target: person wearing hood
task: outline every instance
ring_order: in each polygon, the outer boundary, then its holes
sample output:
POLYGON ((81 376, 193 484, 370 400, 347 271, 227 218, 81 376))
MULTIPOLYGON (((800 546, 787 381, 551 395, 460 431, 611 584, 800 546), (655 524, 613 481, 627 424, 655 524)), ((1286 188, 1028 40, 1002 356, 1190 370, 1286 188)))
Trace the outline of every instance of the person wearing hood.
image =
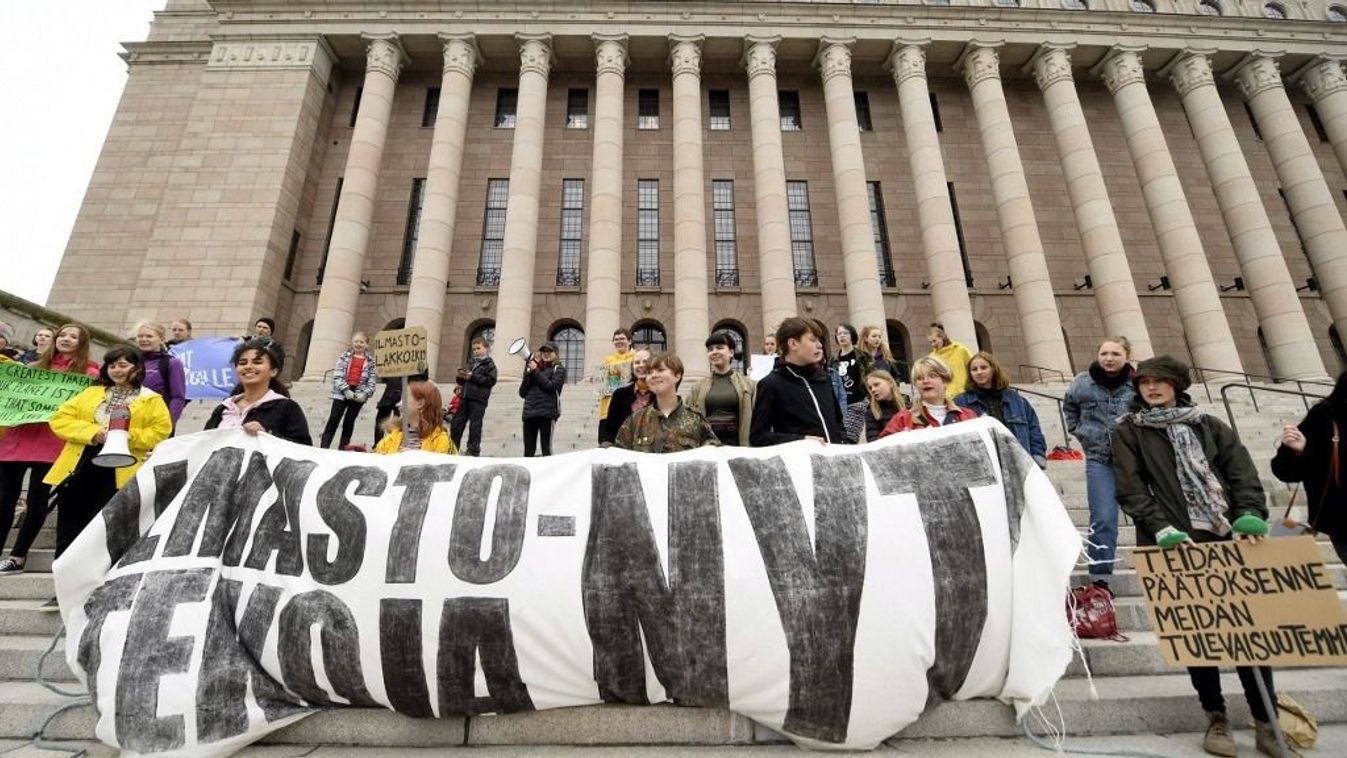
MULTIPOLYGON (((1191 384, 1189 367, 1171 356, 1160 356, 1139 362, 1134 375, 1135 395, 1128 412, 1111 432, 1112 465, 1116 474, 1118 499, 1124 511, 1135 521, 1138 546, 1158 546, 1166 550, 1199 543, 1235 540, 1246 543, 1259 543, 1269 532, 1264 492, 1253 459, 1229 426, 1195 406, 1185 392, 1191 384)), ((1209 721, 1202 748, 1213 755, 1236 756, 1221 689, 1218 667, 1189 667, 1190 678, 1209 721)), ((1282 756, 1254 677, 1262 676, 1271 701, 1277 701, 1270 667, 1236 667, 1255 725, 1257 750, 1267 755, 1282 756)))
POLYGON ((825 332, 816 322, 798 317, 784 319, 777 330, 776 339, 782 357, 770 373, 758 382, 751 420, 750 444, 755 447, 763 447, 805 439, 831 443, 845 442, 842 415, 824 359, 825 332))
POLYGON ((1271 463, 1272 473, 1282 482, 1303 482, 1308 508, 1307 523, 1312 529, 1329 537, 1340 559, 1347 563, 1347 443, 1342 443, 1343 433, 1347 431, 1347 370, 1337 377, 1334 388, 1328 396, 1312 407, 1300 424, 1284 426, 1275 456, 1271 463))
POLYGON ((144 367, 143 386, 159 394, 167 405, 174 429, 187 402, 185 369, 180 359, 170 353, 166 344, 167 330, 160 324, 149 321, 142 321, 135 326, 135 342, 140 351, 144 367))
POLYGON ((278 377, 284 366, 283 360, 270 343, 259 340, 249 340, 236 347, 231 358, 239 383, 234 394, 215 408, 203 429, 238 428, 251 435, 266 433, 298 444, 311 445, 312 441, 307 420, 300 405, 289 397, 288 389, 278 377))
POLYGON ((1087 545, 1090 578, 1094 583, 1107 588, 1107 580, 1112 574, 1118 536, 1118 502, 1115 492, 1115 479, 1111 452, 1113 428, 1117 420, 1127 412, 1133 393, 1130 341, 1123 337, 1111 337, 1103 341, 1098 348, 1097 357, 1088 370, 1077 375, 1063 398, 1063 411, 1068 432, 1080 440, 1085 456, 1087 498, 1090 515, 1090 535, 1087 545))
POLYGON ((969 360, 968 367, 971 388, 954 399, 957 404, 975 410, 979 415, 992 416, 1008 428, 1041 469, 1046 468, 1046 443, 1036 411, 1024 397, 1010 387, 1010 381, 1004 369, 989 351, 979 351, 969 360))
MULTIPOLYGON (((950 338, 941 322, 933 322, 929 327, 927 339, 931 349, 929 355, 939 359, 952 371, 952 377, 947 383, 947 390, 951 399, 961 394, 966 390, 968 381, 967 366, 972 354, 968 347, 950 338)), ((915 365, 912 372, 915 381, 915 365)))

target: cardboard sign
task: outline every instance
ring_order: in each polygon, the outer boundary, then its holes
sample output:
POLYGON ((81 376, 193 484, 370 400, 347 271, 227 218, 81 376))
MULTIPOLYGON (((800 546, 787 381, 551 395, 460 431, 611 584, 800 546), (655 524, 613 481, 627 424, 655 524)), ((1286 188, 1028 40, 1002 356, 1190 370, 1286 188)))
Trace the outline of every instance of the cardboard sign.
POLYGON ((944 700, 989 697, 1013 704, 1021 716, 1045 701, 1072 658, 1072 638, 1060 602, 1081 543, 1051 483, 1004 426, 982 419, 854 446, 798 442, 760 450, 725 446, 659 456, 608 448, 533 459, 456 457, 416 451, 387 456, 329 451, 229 429, 166 440, 54 565, 55 584, 67 630, 67 658, 97 708, 99 739, 137 755, 221 756, 321 708, 382 707, 418 717, 529 711, 601 703, 673 703, 737 711, 808 746, 871 749, 944 700))
POLYGON ((390 330, 377 332, 373 341, 373 350, 378 373, 381 378, 403 377, 426 372, 428 367, 428 339, 425 327, 418 326, 395 330, 390 330))
POLYGON ((1161 650, 1169 666, 1347 666, 1347 615, 1312 536, 1270 539, 1253 546, 1226 540, 1170 549, 1144 548, 1136 550, 1136 568, 1161 650))
POLYGON ((89 386, 91 379, 82 372, 56 372, 28 366, 13 361, 0 361, 0 428, 28 423, 48 421, 63 403, 89 386))

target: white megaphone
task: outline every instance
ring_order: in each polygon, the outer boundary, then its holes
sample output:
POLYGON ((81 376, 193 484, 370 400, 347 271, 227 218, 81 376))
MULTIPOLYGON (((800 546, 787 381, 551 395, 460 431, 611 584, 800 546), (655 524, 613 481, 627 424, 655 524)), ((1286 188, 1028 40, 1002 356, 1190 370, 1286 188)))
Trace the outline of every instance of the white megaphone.
POLYGON ((515 339, 508 348, 507 352, 511 355, 521 355, 526 362, 532 359, 532 352, 529 347, 525 338, 520 337, 515 339))
POLYGON ((91 460, 94 465, 109 468, 119 468, 133 465, 137 459, 129 451, 129 436, 128 432, 130 417, 129 409, 122 404, 109 409, 109 425, 101 451, 91 460))

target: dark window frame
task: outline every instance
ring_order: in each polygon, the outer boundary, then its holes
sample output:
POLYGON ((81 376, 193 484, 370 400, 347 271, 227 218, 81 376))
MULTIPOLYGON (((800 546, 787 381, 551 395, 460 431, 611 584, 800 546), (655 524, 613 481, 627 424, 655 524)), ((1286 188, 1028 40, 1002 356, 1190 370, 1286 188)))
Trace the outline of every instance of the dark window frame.
POLYGON ((730 179, 712 180, 712 232, 715 262, 715 285, 717 289, 740 287, 740 274, 738 264, 737 237, 737 226, 734 197, 734 181, 730 179))
POLYGON ((818 274, 812 229, 811 208, 808 191, 808 182, 804 180, 789 180, 786 182, 788 207, 788 225, 791 237, 791 249, 794 277, 797 287, 818 288, 818 274), (795 202, 802 198, 803 203, 795 202))
POLYGON ((659 89, 654 89, 644 88, 637 91, 637 130, 660 130, 660 114, 659 89))
POLYGON ((881 184, 877 181, 867 181, 867 191, 880 280, 881 286, 891 288, 896 287, 896 273, 892 264, 891 248, 887 232, 887 224, 881 184))
POLYGON ((646 178, 637 180, 637 252, 636 287, 658 287, 660 283, 660 236, 659 232, 660 218, 659 180, 646 178))
POLYGON ((708 130, 713 131, 728 131, 732 129, 732 120, 730 104, 730 91, 723 89, 708 90, 708 130))
POLYGON ((589 90, 585 88, 568 88, 567 99, 565 129, 571 129, 584 130, 589 128, 588 110, 589 104, 589 90))
POLYGON ((508 210, 509 178, 489 178, 487 182, 483 227, 476 278, 476 287, 499 287, 504 248, 503 244, 506 214, 508 210))
POLYGON ((397 286, 407 286, 411 282, 416 250, 419 240, 419 226, 425 201, 426 178, 413 178, 401 255, 396 277, 397 286))
POLYGON ((873 131, 873 122, 868 93, 864 91, 855 91, 853 95, 857 119, 858 130, 862 132, 869 132, 873 131))
POLYGON ((441 95, 441 87, 430 87, 427 88, 421 123, 422 128, 432 128, 436 125, 438 113, 438 107, 441 95))
POLYGON ((947 188, 960 254, 963 269, 965 274, 966 286, 970 289, 974 287, 974 279, 961 219, 954 182, 947 182, 947 188))
POLYGON ((563 178, 562 183, 562 193, 560 207, 560 220, 556 282, 557 287, 579 287, 581 282, 583 247, 584 178, 563 178))
POLYGON ((514 129, 517 123, 518 95, 518 89, 502 87, 497 89, 497 97, 493 123, 494 128, 501 129, 514 129))
POLYGON ((328 259, 340 200, 344 184, 344 177, 338 177, 331 211, 319 267, 316 276, 316 284, 321 285, 324 279, 325 269, 328 259))
POLYGON ((778 104, 780 127, 781 132, 794 132, 803 131, 802 109, 798 90, 778 90, 778 104))

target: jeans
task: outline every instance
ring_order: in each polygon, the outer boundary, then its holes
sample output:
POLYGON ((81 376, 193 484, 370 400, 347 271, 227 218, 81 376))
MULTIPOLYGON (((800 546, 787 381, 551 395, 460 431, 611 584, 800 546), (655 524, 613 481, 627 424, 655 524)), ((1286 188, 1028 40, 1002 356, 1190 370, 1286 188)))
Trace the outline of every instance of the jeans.
POLYGON ((1113 566, 1118 538, 1119 504, 1116 498, 1115 475, 1111 463, 1092 460, 1086 460, 1086 479, 1091 531, 1087 553, 1092 563, 1089 567, 1090 577, 1103 577, 1113 575, 1113 566))
MULTIPOLYGON (((1220 670, 1216 667, 1188 667, 1190 678, 1204 710, 1208 711, 1225 712, 1225 706, 1220 680, 1220 670)), ((1260 696, 1254 675, 1255 667, 1240 666, 1236 668, 1251 714, 1256 721, 1265 723, 1269 721, 1268 713, 1260 696)), ((1270 700, 1275 703, 1276 695, 1273 685, 1272 669, 1268 667, 1257 667, 1257 671, 1262 675, 1270 700)))
POLYGON ((350 443, 357 418, 363 406, 363 402, 353 400, 333 399, 331 410, 321 437, 321 447, 325 449, 329 447, 340 423, 341 429, 339 448, 344 448, 350 443))
POLYGON ((551 447, 553 427, 553 420, 549 418, 524 418, 523 426, 524 457, 534 457, 536 447, 540 444, 542 456, 549 456, 553 453, 551 447))

